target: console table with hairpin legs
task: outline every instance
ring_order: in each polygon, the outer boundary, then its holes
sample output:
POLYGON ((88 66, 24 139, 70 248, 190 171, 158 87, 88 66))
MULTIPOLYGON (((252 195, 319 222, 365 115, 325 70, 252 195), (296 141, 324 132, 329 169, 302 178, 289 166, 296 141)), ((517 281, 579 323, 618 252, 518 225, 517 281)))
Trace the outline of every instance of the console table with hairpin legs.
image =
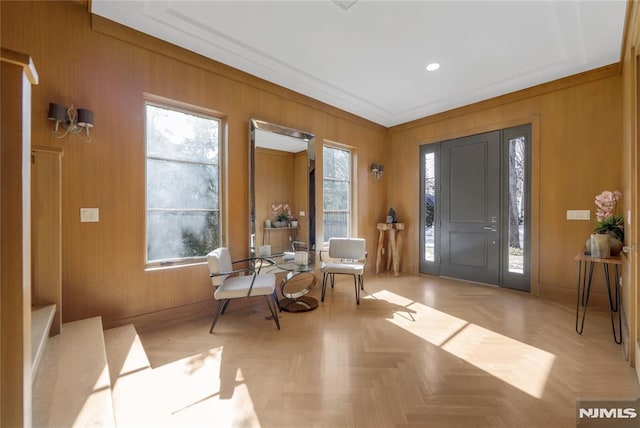
POLYGON ((594 266, 599 263, 602 264, 606 288, 607 288, 609 310, 614 340, 618 344, 622 343, 621 315, 619 285, 619 266, 623 263, 620 256, 605 258, 597 258, 580 252, 575 256, 575 260, 578 261, 578 282, 577 289, 576 322, 575 326, 577 334, 582 334, 590 295, 594 266), (614 277, 611 279, 610 266, 612 266, 614 271, 614 277), (616 317, 617 319, 617 330, 616 327, 616 317))

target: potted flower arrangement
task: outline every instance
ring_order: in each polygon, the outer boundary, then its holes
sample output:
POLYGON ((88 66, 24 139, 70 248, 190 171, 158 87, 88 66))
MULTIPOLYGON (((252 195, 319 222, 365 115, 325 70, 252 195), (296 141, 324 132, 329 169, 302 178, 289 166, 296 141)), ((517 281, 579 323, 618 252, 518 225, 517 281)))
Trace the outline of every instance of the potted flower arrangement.
MULTIPOLYGON (((622 196, 621 192, 617 191, 604 191, 595 197, 595 203, 597 207, 596 216, 596 226, 594 230, 594 235, 592 235, 591 250, 593 255, 601 257, 609 257, 609 255, 618 255, 622 248, 624 237, 624 217, 620 214, 615 213, 618 200, 620 200, 622 196), (593 254, 602 252, 603 248, 599 248, 594 247, 594 240, 606 241, 610 249, 608 252, 604 249, 605 254, 593 254)), ((600 247, 604 244, 600 244, 600 247)))
POLYGON ((272 212, 275 219, 273 223, 273 227, 285 227, 293 217, 291 209, 288 203, 282 203, 278 204, 272 204, 272 212))

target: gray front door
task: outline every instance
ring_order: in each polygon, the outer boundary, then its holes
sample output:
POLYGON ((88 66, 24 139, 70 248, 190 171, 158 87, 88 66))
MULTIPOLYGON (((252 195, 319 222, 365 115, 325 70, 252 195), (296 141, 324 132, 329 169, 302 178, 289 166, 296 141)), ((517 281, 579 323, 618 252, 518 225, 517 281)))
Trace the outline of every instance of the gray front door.
POLYGON ((500 281, 500 184, 500 130, 487 133, 446 141, 441 144, 441 252, 440 275, 498 285, 500 281))

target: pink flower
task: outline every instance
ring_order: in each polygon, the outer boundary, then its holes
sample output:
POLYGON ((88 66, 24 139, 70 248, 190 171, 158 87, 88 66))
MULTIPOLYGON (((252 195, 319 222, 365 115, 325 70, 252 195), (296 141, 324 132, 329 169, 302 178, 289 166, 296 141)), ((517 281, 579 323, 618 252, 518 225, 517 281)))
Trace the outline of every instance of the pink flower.
POLYGON ((272 212, 273 216, 277 219, 285 219, 283 218, 289 219, 289 220, 293 218, 292 211, 288 203, 281 203, 277 205, 276 204, 272 204, 272 212))
POLYGON ((622 196, 621 192, 617 191, 604 191, 600 194, 595 197, 595 203, 598 208, 596 212, 596 217, 599 222, 605 219, 614 215, 616 207, 617 202, 622 196))

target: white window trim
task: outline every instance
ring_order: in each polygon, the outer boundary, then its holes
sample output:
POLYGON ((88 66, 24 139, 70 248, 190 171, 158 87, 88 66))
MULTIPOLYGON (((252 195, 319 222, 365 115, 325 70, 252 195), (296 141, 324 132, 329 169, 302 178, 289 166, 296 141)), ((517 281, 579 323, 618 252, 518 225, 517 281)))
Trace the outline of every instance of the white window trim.
POLYGON ((228 233, 227 219, 228 215, 227 182, 226 178, 227 152, 227 128, 226 115, 218 111, 144 92, 144 161, 144 227, 144 236, 143 249, 145 270, 153 270, 200 265, 207 262, 205 256, 180 258, 164 260, 148 261, 147 246, 148 239, 147 234, 147 177, 146 166, 148 157, 147 152, 147 141, 146 110, 147 104, 192 115, 219 120, 218 146, 218 174, 219 206, 218 210, 220 219, 219 231, 220 241, 219 245, 224 247, 228 233))
MULTIPOLYGON (((356 202, 357 178, 357 153, 355 147, 329 140, 323 140, 322 148, 323 152, 325 147, 348 151, 350 154, 350 166, 349 193, 348 236, 350 237, 357 236, 357 218, 356 214, 357 208, 356 202)), ((324 241, 324 190, 323 190, 321 203, 322 211, 322 230, 320 235, 322 238, 322 246, 327 246, 329 243, 324 241)), ((322 174, 322 184, 321 188, 324 189, 324 165, 323 163, 322 174)))

